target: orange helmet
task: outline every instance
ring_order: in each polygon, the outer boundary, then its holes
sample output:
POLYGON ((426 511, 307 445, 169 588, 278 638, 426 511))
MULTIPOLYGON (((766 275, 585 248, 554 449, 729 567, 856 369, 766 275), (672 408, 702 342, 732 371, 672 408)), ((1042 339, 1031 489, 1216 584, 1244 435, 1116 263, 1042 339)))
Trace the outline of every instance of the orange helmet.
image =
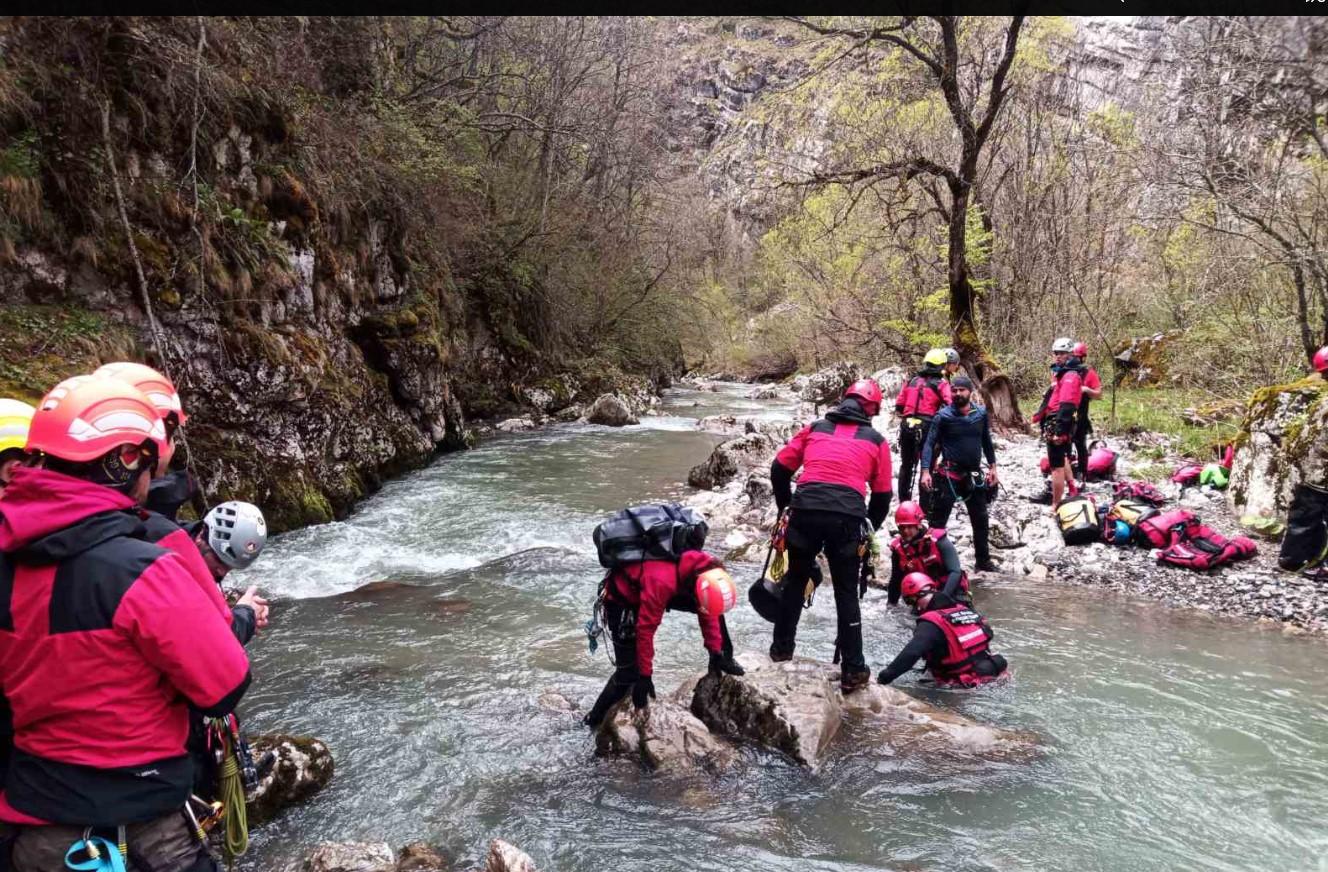
POLYGON ((701 573, 696 582, 696 593, 699 614, 703 616, 719 616, 733 608, 737 599, 737 591, 734 581, 725 569, 717 567, 701 573))
POLYGON ((187 418, 178 393, 173 383, 165 376, 156 370, 143 364, 134 362, 116 362, 104 365, 95 371, 93 375, 99 377, 114 378, 130 384, 142 391, 151 401, 163 419, 167 419, 173 413, 176 417, 176 425, 185 425, 187 418))
POLYGON ((161 415, 150 399, 140 390, 121 380, 79 376, 62 381, 41 400, 29 429, 26 450, 42 452, 56 458, 78 463, 90 462, 121 446, 151 442, 158 456, 167 448, 167 437, 161 415))

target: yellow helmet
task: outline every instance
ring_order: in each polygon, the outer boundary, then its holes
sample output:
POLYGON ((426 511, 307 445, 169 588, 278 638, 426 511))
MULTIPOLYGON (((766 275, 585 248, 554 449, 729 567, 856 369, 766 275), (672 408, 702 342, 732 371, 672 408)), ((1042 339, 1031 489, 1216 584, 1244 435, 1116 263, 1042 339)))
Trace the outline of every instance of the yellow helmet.
POLYGON ((934 348, 928 351, 923 359, 924 364, 936 366, 944 366, 947 362, 948 358, 944 349, 934 348))
POLYGON ((27 442, 29 426, 36 411, 34 407, 24 402, 12 399, 0 399, 0 451, 12 449, 24 449, 27 442))

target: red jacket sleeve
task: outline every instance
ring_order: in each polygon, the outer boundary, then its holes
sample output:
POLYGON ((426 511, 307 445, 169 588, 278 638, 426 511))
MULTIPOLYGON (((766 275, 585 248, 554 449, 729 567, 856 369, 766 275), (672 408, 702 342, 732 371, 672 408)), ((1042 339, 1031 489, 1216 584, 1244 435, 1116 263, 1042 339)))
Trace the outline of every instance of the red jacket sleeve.
POLYGON ((888 441, 883 439, 879 447, 874 470, 868 483, 873 494, 891 492, 893 488, 892 458, 888 441))
POLYGON ((939 385, 939 391, 943 404, 948 405, 952 403, 953 398, 951 385, 948 380, 942 379, 939 385))
POLYGON ((1095 369, 1090 368, 1084 380, 1084 386, 1096 391, 1101 389, 1101 383, 1100 378, 1095 369))
POLYGON ((676 575, 672 572, 660 574, 649 572, 643 574, 640 603, 637 613, 636 628, 636 652, 638 675, 650 677, 653 673, 654 637, 669 603, 677 589, 676 575))
POLYGON ((215 716, 229 712, 241 697, 249 682, 249 664, 243 648, 215 607, 199 588, 178 556, 167 553, 152 563, 128 590, 115 613, 114 627, 129 637, 144 659, 161 671, 178 691, 199 710, 215 716))
POLYGON ((803 464, 805 448, 811 433, 811 425, 808 424, 792 437, 786 445, 776 454, 776 461, 789 470, 796 472, 803 464))
MULTIPOLYGON (((699 551, 686 551, 682 556, 679 566, 680 583, 687 586, 689 591, 694 591, 697 579, 699 575, 713 568, 723 568, 722 562, 707 553, 699 551)), ((698 610, 698 621, 704 646, 707 651, 718 653, 722 650, 722 636, 718 616, 709 616, 701 615, 698 610)))

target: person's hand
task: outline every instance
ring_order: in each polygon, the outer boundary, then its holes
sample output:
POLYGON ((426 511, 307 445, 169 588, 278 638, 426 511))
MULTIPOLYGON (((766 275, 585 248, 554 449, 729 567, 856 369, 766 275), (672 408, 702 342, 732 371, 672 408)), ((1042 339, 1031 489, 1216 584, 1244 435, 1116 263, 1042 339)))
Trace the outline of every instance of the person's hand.
POLYGON ((241 605, 250 607, 254 611, 256 628, 261 629, 267 627, 269 610, 268 601, 257 593, 257 586, 250 586, 236 603, 237 606, 241 605))
POLYGON ((987 471, 986 476, 986 482, 989 486, 998 484, 999 481, 996 466, 990 466, 987 471))
POLYGON ((633 686, 632 695, 633 706, 637 709, 641 709, 646 707, 648 698, 656 698, 656 693, 651 676, 642 676, 637 679, 633 686))
POLYGON ((920 480, 920 486, 922 489, 929 490, 932 488, 932 477, 930 471, 925 470, 921 473, 920 480))

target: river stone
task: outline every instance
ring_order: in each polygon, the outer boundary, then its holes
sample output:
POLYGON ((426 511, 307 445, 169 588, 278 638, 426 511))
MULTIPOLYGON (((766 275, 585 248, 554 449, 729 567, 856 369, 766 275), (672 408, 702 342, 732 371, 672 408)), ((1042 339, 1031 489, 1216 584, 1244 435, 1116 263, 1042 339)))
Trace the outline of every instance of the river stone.
POLYGON ((489 849, 482 872, 539 872, 533 860, 525 853, 518 848, 500 839, 494 839, 490 844, 489 849))
POLYGON ((251 752, 256 764, 269 750, 276 754, 276 763, 245 798, 249 823, 255 825, 268 821, 284 808, 304 801, 328 785, 334 773, 334 760, 328 747, 319 739, 278 734, 266 734, 250 738, 251 752))
POLYGON ((950 710, 936 707, 897 688, 873 683, 843 699, 843 709, 848 716, 864 720, 871 731, 881 732, 881 743, 867 743, 885 751, 891 756, 907 751, 911 753, 955 753, 986 756, 1025 756, 1035 752, 1039 745, 1037 736, 1029 732, 1008 730, 976 722, 950 710))
POLYGON ((420 840, 403 846, 398 853, 396 868, 397 872, 444 872, 452 866, 445 855, 437 848, 420 840))
POLYGON ((617 427, 639 423, 639 419, 634 415, 625 400, 615 394, 603 394, 596 399, 586 414, 586 419, 590 423, 617 427))
POLYGON ((691 711, 714 732, 784 753, 800 764, 813 767, 841 724, 842 697, 838 688, 840 668, 802 658, 776 663, 758 655, 744 654, 739 660, 747 670, 744 676, 706 676, 698 681, 692 698, 691 711))
POLYGON ((396 862, 391 848, 384 842, 349 842, 345 843, 323 843, 317 846, 306 859, 303 866, 304 872, 395 872, 396 862))
POLYGON ((507 433, 529 431, 537 428, 537 423, 529 416, 505 419, 494 425, 494 429, 498 431, 507 433))
POLYGON ((780 446, 774 438, 764 433, 750 433, 743 436, 729 440, 717 446, 706 461, 692 468, 689 473, 688 484, 699 489, 710 489, 723 486, 743 472, 764 464, 768 467, 773 456, 780 446))
POLYGON ((780 398, 781 394, 780 389, 773 385, 759 386, 750 391, 748 395, 749 399, 761 401, 764 400, 774 400, 780 398))
POLYGON ((596 734, 596 752, 601 756, 638 756, 650 770, 672 773, 698 771, 718 772, 729 768, 735 760, 732 748, 719 739, 682 704, 672 698, 661 697, 651 701, 645 712, 637 713, 627 697, 612 710, 596 734))

